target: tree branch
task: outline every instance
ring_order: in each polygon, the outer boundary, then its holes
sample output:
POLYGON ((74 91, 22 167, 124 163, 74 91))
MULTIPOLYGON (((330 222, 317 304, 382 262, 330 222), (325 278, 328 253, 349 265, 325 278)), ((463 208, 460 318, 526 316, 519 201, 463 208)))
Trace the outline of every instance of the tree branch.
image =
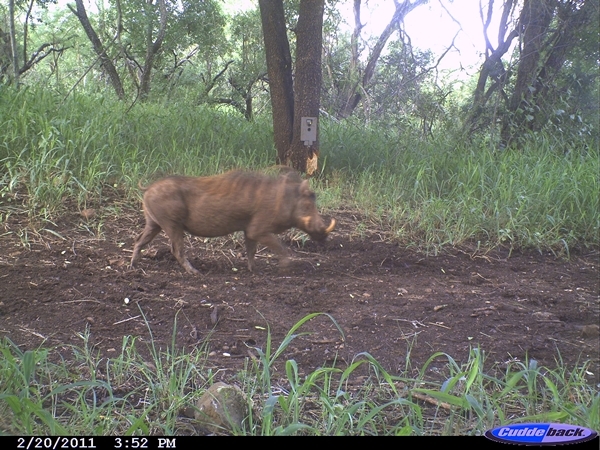
POLYGON ((27 71, 31 69, 34 65, 41 61, 48 56, 53 53, 61 53, 68 48, 66 47, 61 47, 57 48, 51 43, 44 43, 36 50, 38 51, 33 52, 29 60, 23 64, 23 66, 19 70, 19 75, 23 74, 27 71))
POLYGON ((100 57, 101 65, 108 75, 119 99, 124 99, 125 95, 121 80, 111 59, 107 55, 107 53, 103 45, 90 22, 82 0, 75 0, 76 4, 76 10, 69 4, 66 5, 79 20, 87 35, 97 55, 100 57))
MULTIPOLYGON (((356 88, 360 85, 364 92, 374 75, 377 63, 386 44, 393 32, 410 12, 420 5, 426 4, 429 0, 416 0, 413 2, 406 0, 400 3, 398 0, 394 0, 395 6, 395 11, 390 21, 379 37, 369 57, 361 82, 356 84, 353 90, 353 94, 346 103, 340 115, 342 117, 348 117, 356 107, 363 97, 363 94, 356 88)), ((360 5, 360 1, 355 0, 355 7, 360 5)))
POLYGON ((224 68, 216 75, 210 81, 207 85, 204 91, 204 96, 207 96, 214 87, 219 78, 226 72, 228 68, 234 61, 235 60, 231 60, 226 63, 224 68))

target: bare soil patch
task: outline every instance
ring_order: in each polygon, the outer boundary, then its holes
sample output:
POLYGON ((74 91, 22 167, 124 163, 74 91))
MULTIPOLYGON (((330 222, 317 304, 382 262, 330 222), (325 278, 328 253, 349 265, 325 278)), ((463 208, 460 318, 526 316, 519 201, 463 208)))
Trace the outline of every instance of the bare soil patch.
MULTIPOLYGON (((551 254, 504 252, 475 256, 459 250, 428 257, 389 242, 376 231, 357 238, 356 227, 360 220, 351 212, 337 212, 338 228, 323 246, 306 240, 297 232, 282 237, 295 256, 291 269, 284 274, 278 269, 275 258, 262 248, 257 255, 257 273, 248 272, 241 236, 209 240, 188 238, 185 245, 190 262, 202 273, 198 276, 187 275, 171 254, 164 232, 152 242, 135 269, 129 268, 133 238, 143 227, 143 215, 136 210, 109 216, 106 209, 101 220, 76 213, 64 216, 52 230, 28 235, 29 248, 24 247, 19 215, 11 216, 0 239, 0 337, 6 336, 25 350, 44 346, 67 352, 70 345, 82 345, 81 334, 89 329, 91 345, 104 357, 118 356, 124 336, 134 336, 143 355, 150 340, 163 349, 171 345, 174 331, 178 348, 187 350, 207 342, 210 353, 208 363, 218 372, 217 378, 226 380, 243 368, 245 358, 256 356, 255 347, 265 347, 268 327, 277 346, 291 327, 308 313, 328 313, 344 331, 343 337, 327 316, 320 316, 306 323, 301 330, 311 332, 295 339, 282 358, 295 359, 304 373, 326 365, 346 366, 361 352, 369 352, 392 374, 417 371, 434 352, 445 352, 458 361, 466 361, 471 348, 480 347, 485 353, 488 367, 497 362, 502 367, 507 361, 533 359, 552 369, 560 356, 565 367, 574 368, 590 360, 589 381, 598 384, 599 364, 599 252, 571 256, 568 262, 551 254)), ((445 361, 441 360, 429 367, 433 371, 445 361)))

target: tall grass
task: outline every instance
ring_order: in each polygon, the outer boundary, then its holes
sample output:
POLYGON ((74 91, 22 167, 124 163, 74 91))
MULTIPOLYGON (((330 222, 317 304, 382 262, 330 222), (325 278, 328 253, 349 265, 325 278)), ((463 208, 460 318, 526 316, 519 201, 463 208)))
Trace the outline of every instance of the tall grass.
MULTIPOLYGON (((559 362, 559 369, 540 368, 535 361, 509 361, 503 369, 487 366, 482 350, 472 349, 467 361, 461 363, 445 353, 434 353, 414 377, 403 374, 390 375, 369 353, 358 354, 350 364, 325 366, 307 373, 292 359, 285 359, 286 349, 301 332, 303 324, 322 314, 315 313, 304 317, 292 327, 280 344, 273 343, 269 331, 264 346, 254 349, 259 357, 247 361, 247 368, 238 375, 238 381, 246 395, 248 403, 243 424, 227 433, 250 435, 480 435, 488 429, 514 422, 563 422, 595 429, 600 428, 600 394, 585 381, 586 365, 568 370, 559 362), (428 370, 434 362, 438 371, 428 370), (435 374, 434 380, 426 374, 435 374)), ((4 433, 20 435, 159 435, 202 434, 202 428, 181 411, 191 408, 214 380, 214 374, 206 367, 207 349, 201 346, 188 353, 180 353, 173 344, 160 350, 152 339, 150 326, 149 358, 141 356, 136 339, 124 338, 120 353, 110 358, 103 358, 95 352, 85 331, 81 335, 81 344, 72 348, 72 358, 56 357, 65 351, 40 348, 23 352, 7 338, 0 340, 0 428, 4 433)))
POLYGON ((386 130, 379 132, 375 129, 362 131, 350 129, 333 123, 325 134, 323 145, 329 152, 328 165, 343 181, 345 189, 343 200, 362 210, 379 225, 389 230, 393 238, 413 247, 433 253, 444 247, 469 243, 486 249, 501 245, 517 248, 525 247, 547 249, 568 255, 571 248, 598 244, 600 202, 598 180, 600 169, 600 155, 597 148, 589 148, 582 141, 581 151, 564 154, 562 150, 553 148, 543 139, 531 141, 519 151, 497 151, 484 145, 469 147, 446 137, 431 141, 403 141, 386 130))
MULTIPOLYGON (((586 142, 574 143, 567 150, 555 147, 543 136, 531 137, 519 151, 496 151, 484 143, 463 144, 448 133, 433 140, 418 139, 414 133, 401 134, 398 130, 356 126, 351 123, 331 123, 324 119, 321 123, 321 173, 313 183, 321 193, 321 206, 327 208, 351 207, 360 210, 367 221, 386 231, 389 238, 411 247, 434 254, 444 247, 466 245, 484 250, 499 246, 547 249, 567 256, 574 247, 597 246, 600 222, 598 212, 600 208, 598 178, 600 159, 598 148, 586 142)), ((101 202, 107 186, 115 187, 127 196, 139 195, 137 186, 162 175, 175 173, 195 175, 213 174, 234 167, 263 168, 275 162, 270 119, 262 116, 252 122, 216 109, 182 103, 127 105, 100 97, 76 95, 64 99, 42 90, 24 89, 19 92, 4 89, 0 109, 0 163, 4 169, 0 176, 0 222, 12 213, 23 212, 36 219, 51 220, 59 214, 67 201, 75 202, 80 209, 101 202)))
POLYGON ((0 188, 5 195, 19 188, 27 194, 27 209, 31 216, 51 216, 63 203, 66 197, 74 198, 81 207, 85 207, 87 201, 98 199, 101 194, 101 188, 108 183, 119 185, 128 192, 137 188, 138 181, 173 173, 196 175, 216 173, 234 167, 265 167, 274 161, 272 139, 268 126, 248 122, 210 108, 172 104, 168 107, 156 104, 144 104, 128 109, 128 105, 104 100, 100 97, 72 96, 65 100, 55 97, 49 92, 25 89, 19 92, 4 90, 0 112, 0 127, 3 131, 0 144, 0 163, 6 169, 0 181, 0 188))

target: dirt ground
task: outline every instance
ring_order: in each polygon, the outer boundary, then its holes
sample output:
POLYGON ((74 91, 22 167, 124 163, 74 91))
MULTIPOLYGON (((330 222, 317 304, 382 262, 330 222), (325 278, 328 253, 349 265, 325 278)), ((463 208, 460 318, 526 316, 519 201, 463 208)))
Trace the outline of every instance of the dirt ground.
MULTIPOLYGON (((185 350, 209 342, 209 364, 218 372, 217 379, 227 380, 244 367, 244 359, 256 355, 255 347, 265 348, 268 326, 277 347, 291 327, 309 313, 321 312, 330 315, 344 332, 342 336, 330 318, 323 314, 308 322, 299 330, 311 332, 295 339, 282 357, 295 359, 304 374, 324 365, 346 366, 361 352, 371 353, 391 374, 416 373, 434 352, 445 352, 459 362, 466 361, 471 348, 479 346, 486 354, 486 368, 498 363, 501 368, 508 361, 532 359, 552 369, 560 355, 566 368, 575 368, 590 360, 587 377, 596 387, 599 380, 599 253, 571 255, 569 262, 549 254, 500 251, 475 257, 464 248, 436 256, 424 256, 389 242, 381 232, 356 233, 360 218, 348 211, 334 212, 339 227, 324 245, 305 240, 302 234, 292 231, 280 237, 295 255, 291 270, 282 274, 274 257, 262 248, 257 255, 258 274, 248 272, 241 235, 209 240, 190 238, 186 241, 188 258, 201 273, 198 277, 186 274, 171 254, 166 236, 162 233, 149 245, 136 269, 128 268, 134 236, 143 229, 143 213, 115 205, 95 214, 89 212, 68 214, 45 231, 23 235, 25 218, 16 214, 0 226, 0 337, 8 337, 24 350, 43 347, 67 351, 68 345, 82 345, 81 335, 89 328, 91 345, 104 357, 118 356, 124 336, 135 335, 142 355, 151 338, 163 349, 170 345, 176 323, 176 344, 185 350)), ((433 374, 445 362, 441 359, 429 367, 433 374)))

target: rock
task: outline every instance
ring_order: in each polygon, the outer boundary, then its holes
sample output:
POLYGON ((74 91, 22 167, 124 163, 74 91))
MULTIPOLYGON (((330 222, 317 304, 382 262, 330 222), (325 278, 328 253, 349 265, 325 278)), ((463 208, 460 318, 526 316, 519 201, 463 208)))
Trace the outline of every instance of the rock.
POLYGON ((560 321, 553 313, 544 311, 538 311, 540 312, 536 312, 532 313, 532 315, 537 321, 544 322, 560 322, 560 321))
POLYGON ((247 401, 245 396, 237 386, 227 384, 222 382, 218 382, 211 386, 202 396, 197 403, 197 408, 194 415, 199 424, 206 432, 214 434, 228 432, 241 428, 243 421, 247 415, 247 401))
POLYGON ((599 325, 591 324, 593 325, 589 325, 583 326, 581 334, 583 338, 598 338, 600 334, 600 327, 599 325))
POLYGON ((96 211, 92 208, 88 208, 81 211, 80 214, 84 219, 89 220, 95 217, 96 213, 96 211))

